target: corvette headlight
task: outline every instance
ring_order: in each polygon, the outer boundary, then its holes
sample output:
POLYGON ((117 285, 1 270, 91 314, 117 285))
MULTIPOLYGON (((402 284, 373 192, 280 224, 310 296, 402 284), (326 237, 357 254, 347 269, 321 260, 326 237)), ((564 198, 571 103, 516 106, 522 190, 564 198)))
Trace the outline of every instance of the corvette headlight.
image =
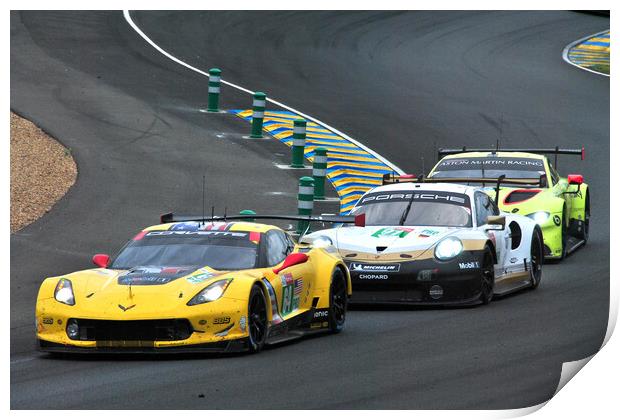
POLYGON ((447 260, 451 259, 455 257, 461 253, 463 249, 463 245, 461 241, 457 238, 453 237, 449 237, 442 240, 436 245, 435 250, 435 257, 440 260, 447 260))
POLYGON ((57 301, 69 305, 75 305, 75 300, 71 281, 67 279, 61 278, 57 284, 55 289, 54 296, 57 301))
POLYGON ((312 243, 313 247, 318 248, 326 248, 334 244, 333 243, 332 241, 329 237, 325 236, 319 236, 319 237, 313 240, 312 243))
POLYGON ((221 297, 232 280, 233 279, 223 279, 215 282, 201 290, 198 294, 193 297, 187 304, 189 306, 215 301, 221 297))
POLYGON ((548 220, 550 216, 550 212, 541 211, 537 211, 539 212, 531 213, 526 216, 534 220, 538 225, 542 225, 543 224, 548 220))

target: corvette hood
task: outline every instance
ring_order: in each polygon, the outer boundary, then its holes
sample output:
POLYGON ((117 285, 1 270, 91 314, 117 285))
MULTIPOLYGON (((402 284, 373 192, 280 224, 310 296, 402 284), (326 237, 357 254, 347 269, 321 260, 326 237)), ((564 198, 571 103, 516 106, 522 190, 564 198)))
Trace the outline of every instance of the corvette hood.
POLYGON ((403 258, 399 254, 406 254, 406 258, 417 258, 443 238, 459 231, 459 228, 447 227, 423 227, 417 226, 413 227, 401 226, 369 226, 365 227, 348 227, 332 230, 333 232, 330 236, 334 237, 334 242, 343 258, 352 259, 368 257, 378 258, 391 256, 397 259, 403 258))
POLYGON ((121 311, 132 310, 126 314, 132 317, 150 317, 169 312, 184 306, 197 293, 212 282, 231 275, 230 273, 216 271, 208 268, 182 267, 136 267, 129 270, 94 269, 77 272, 63 277, 71 280, 75 296, 76 306, 84 316, 104 317, 109 313, 116 315, 121 311))

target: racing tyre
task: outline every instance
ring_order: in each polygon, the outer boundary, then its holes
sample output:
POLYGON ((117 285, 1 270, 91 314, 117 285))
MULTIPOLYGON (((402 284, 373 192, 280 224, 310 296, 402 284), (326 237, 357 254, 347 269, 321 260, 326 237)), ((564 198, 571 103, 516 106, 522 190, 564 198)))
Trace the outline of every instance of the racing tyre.
POLYGON ((486 246, 483 260, 481 278, 481 302, 484 306, 490 303, 493 297, 494 285, 494 269, 493 256, 491 250, 486 246))
POLYGON ((347 286, 346 277, 341 268, 336 268, 332 276, 330 290, 330 306, 328 319, 329 321, 329 328, 331 332, 336 333, 340 332, 344 328, 347 308, 347 286))
POLYGON ((537 229, 535 229, 532 237, 531 248, 531 268, 530 272, 531 282, 531 288, 535 289, 539 286, 542 276, 542 266, 544 258, 543 244, 541 232, 537 229))
POLYGON ((566 209, 563 209, 561 224, 561 240, 562 250, 561 254, 559 258, 560 261, 564 259, 567 255, 568 232, 568 227, 566 224, 566 209))
POLYGON ((267 335, 267 305, 265 297, 260 286, 254 285, 251 290, 249 298, 248 309, 248 336, 249 352, 256 353, 262 349, 265 343, 267 335))
POLYGON ((589 236, 590 209, 590 196, 589 191, 586 194, 584 213, 584 219, 583 228, 582 232, 578 235, 579 239, 584 240, 584 245, 587 243, 589 236))

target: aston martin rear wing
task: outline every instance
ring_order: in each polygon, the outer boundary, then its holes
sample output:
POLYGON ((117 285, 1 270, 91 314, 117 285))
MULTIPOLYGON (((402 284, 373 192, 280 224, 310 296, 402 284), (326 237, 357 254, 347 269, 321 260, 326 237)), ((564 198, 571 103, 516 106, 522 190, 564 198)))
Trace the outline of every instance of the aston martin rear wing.
POLYGON ((416 177, 412 175, 383 174, 383 185, 408 182, 419 183, 444 183, 467 184, 471 183, 482 184, 509 184, 529 186, 544 186, 546 181, 542 175, 540 178, 508 178, 501 176, 498 178, 485 178, 481 177, 473 178, 427 178, 423 176, 416 177))
POLYGON ((213 216, 187 215, 179 215, 172 213, 167 213, 160 216, 160 221, 163 225, 164 223, 183 222, 220 222, 242 220, 280 220, 301 221, 331 223, 339 223, 354 224, 361 227, 365 226, 365 215, 361 214, 356 216, 330 216, 324 215, 318 216, 308 215, 310 216, 298 215, 258 215, 260 214, 213 216))
POLYGON ((557 146, 554 148, 469 148, 465 147, 458 149, 439 148, 437 154, 439 160, 448 155, 470 152, 486 152, 490 153, 499 152, 517 152, 541 154, 551 154, 555 155, 556 165, 557 167, 557 155, 579 155, 582 161, 585 160, 585 147, 581 147, 580 149, 575 149, 561 148, 557 146))

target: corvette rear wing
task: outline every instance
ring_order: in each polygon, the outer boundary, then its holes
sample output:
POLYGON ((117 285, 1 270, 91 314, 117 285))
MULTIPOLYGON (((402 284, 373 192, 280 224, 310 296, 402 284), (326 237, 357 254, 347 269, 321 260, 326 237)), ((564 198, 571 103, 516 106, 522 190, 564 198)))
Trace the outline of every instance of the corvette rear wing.
POLYGON ((302 221, 314 222, 335 223, 351 223, 361 227, 365 226, 365 215, 361 214, 356 216, 327 216, 281 215, 266 215, 250 214, 246 215, 216 216, 178 215, 171 213, 167 213, 160 216, 160 221, 162 224, 176 222, 215 222, 224 221, 247 220, 279 220, 302 221))
POLYGON ((580 149, 568 149, 557 146, 554 148, 521 148, 517 149, 513 148, 469 148, 465 147, 458 149, 439 148, 437 154, 439 160, 447 155, 471 152, 486 152, 490 153, 499 152, 517 152, 541 154, 551 154, 555 155, 555 159, 554 166, 557 167, 557 155, 580 155, 582 161, 585 160, 585 147, 581 147, 580 149))

